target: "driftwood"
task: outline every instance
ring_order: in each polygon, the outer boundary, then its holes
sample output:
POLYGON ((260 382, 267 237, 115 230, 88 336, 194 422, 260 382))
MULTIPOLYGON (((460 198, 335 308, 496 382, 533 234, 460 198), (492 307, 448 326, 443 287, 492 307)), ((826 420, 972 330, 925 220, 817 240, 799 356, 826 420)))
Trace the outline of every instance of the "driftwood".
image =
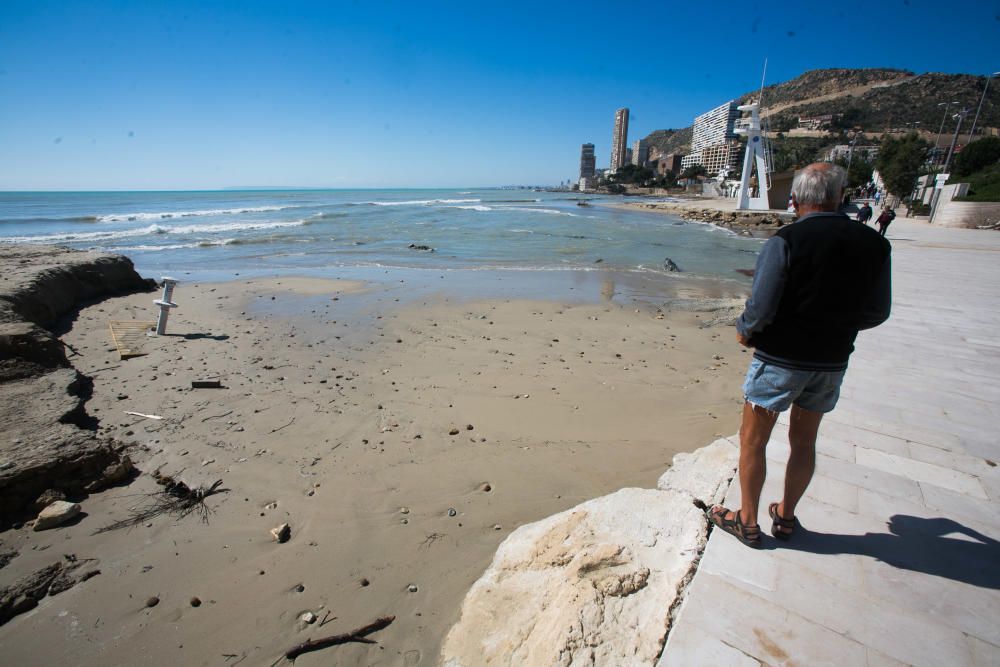
POLYGON ((222 484, 222 479, 218 480, 209 487, 201 487, 191 488, 185 483, 168 476, 157 476, 156 481, 164 487, 163 491, 142 495, 148 500, 143 504, 131 509, 128 517, 98 529, 94 534, 135 526, 162 514, 169 514, 180 520, 192 513, 197 513, 206 524, 212 510, 204 503, 205 499, 215 494, 227 492, 226 488, 219 488, 222 484))
POLYGON ((286 651, 285 656, 288 660, 293 660, 301 654, 333 646, 351 642, 367 643, 372 644, 377 642, 367 639, 367 635, 387 627, 395 620, 395 616, 389 616, 378 619, 367 625, 349 632, 314 640, 308 640, 286 651))

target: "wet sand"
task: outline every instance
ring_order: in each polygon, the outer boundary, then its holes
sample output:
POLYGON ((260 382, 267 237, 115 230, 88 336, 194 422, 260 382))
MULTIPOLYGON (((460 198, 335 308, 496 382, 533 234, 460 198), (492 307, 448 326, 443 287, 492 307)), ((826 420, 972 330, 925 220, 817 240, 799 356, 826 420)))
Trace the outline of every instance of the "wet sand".
POLYGON ((111 299, 82 309, 63 331, 73 365, 95 382, 87 412, 99 419, 101 432, 130 444, 140 475, 132 482, 81 499, 85 517, 73 525, 37 533, 25 527, 0 533, 0 551, 19 551, 4 571, 5 580, 49 563, 56 553, 94 559, 102 573, 0 627, 5 659, 13 664, 269 665, 302 640, 343 632, 392 614, 396 622, 372 636, 379 644, 348 644, 301 656, 296 664, 435 665, 442 638, 457 618, 463 594, 487 566, 498 544, 516 527, 625 486, 653 486, 676 452, 693 450, 736 429, 741 403, 739 387, 748 357, 726 326, 702 326, 726 320, 739 295, 683 282, 661 301, 690 308, 657 311, 652 289, 586 279, 551 299, 525 298, 523 289, 490 298, 461 289, 461 274, 449 274, 437 284, 406 289, 395 280, 368 283, 303 278, 179 284, 167 336, 146 340, 147 355, 120 361, 108 333, 107 320, 154 319, 149 293, 111 299), (94 531, 128 516, 160 487, 151 474, 157 470, 195 485, 222 480, 227 492, 208 497, 209 518, 159 516, 133 527, 94 535, 94 531), (268 532, 283 522, 291 527, 291 540, 279 545, 268 532), (191 389, 191 380, 219 379, 222 389, 191 389), (160 416, 162 420, 128 416, 125 410, 160 416), (299 619, 308 611, 318 618, 312 625, 299 619))

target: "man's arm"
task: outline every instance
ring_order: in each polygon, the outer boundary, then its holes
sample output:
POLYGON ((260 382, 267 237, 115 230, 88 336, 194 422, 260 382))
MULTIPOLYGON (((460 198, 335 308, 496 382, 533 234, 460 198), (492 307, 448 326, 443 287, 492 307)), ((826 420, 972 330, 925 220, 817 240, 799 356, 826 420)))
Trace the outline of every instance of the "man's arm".
POLYGON ((875 327, 886 321, 890 315, 891 307, 891 256, 887 256, 879 274, 874 281, 868 302, 863 310, 859 329, 869 329, 875 327))
POLYGON ((736 324, 738 339, 743 345, 749 345, 753 334, 764 329, 773 320, 776 315, 787 277, 788 263, 788 247, 783 238, 776 236, 768 240, 762 248, 757 260, 751 296, 746 302, 744 312, 737 320, 736 324))

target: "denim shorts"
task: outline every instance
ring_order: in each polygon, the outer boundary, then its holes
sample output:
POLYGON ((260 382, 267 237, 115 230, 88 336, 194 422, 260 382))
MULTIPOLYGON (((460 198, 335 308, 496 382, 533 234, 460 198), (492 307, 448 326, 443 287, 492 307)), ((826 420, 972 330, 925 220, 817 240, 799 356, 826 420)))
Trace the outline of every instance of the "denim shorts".
POLYGON ((813 371, 789 369, 764 362, 754 357, 749 367, 743 387, 744 397, 747 402, 774 412, 782 412, 790 408, 793 404, 810 411, 825 413, 833 410, 839 398, 841 384, 846 371, 813 371))

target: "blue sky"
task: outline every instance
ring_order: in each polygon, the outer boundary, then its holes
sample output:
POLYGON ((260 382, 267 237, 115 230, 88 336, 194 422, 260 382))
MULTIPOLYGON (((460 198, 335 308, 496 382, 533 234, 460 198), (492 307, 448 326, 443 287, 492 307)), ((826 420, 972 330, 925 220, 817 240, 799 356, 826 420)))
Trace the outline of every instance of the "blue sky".
POLYGON ((1 0, 0 15, 0 189, 193 189, 248 185, 330 187, 456 187, 520 183, 549 184, 576 176, 580 143, 595 143, 599 167, 608 163, 615 108, 631 107, 630 141, 656 129, 689 125, 694 115, 759 86, 763 59, 768 56, 768 83, 787 80, 809 69, 831 67, 896 67, 917 71, 987 73, 1000 70, 1000 3, 963 0, 951 11, 939 2, 893 0, 873 2, 555 3, 322 2, 60 2, 1 0))

